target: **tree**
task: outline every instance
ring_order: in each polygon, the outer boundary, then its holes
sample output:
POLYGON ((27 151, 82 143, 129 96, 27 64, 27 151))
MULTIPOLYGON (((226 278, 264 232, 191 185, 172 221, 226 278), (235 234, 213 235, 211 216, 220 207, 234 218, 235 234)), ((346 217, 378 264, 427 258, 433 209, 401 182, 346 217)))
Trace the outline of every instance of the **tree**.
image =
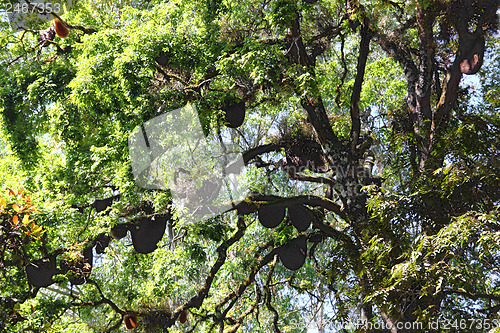
MULTIPOLYGON (((235 2, 213 0, 127 1, 67 1, 57 19, 67 21, 68 38, 59 38, 47 20, 35 21, 13 33, 8 21, 1 21, 1 104, 2 121, 0 178, 18 200, 26 200, 21 187, 40 208, 32 229, 13 221, 16 209, 31 209, 31 205, 0 200, 2 228, 2 329, 9 331, 116 331, 123 325, 144 332, 165 331, 228 332, 247 331, 300 332, 314 322, 320 331, 388 331, 392 332, 445 331, 483 332, 497 326, 500 298, 497 271, 499 267, 499 132, 496 34, 499 0, 374 1, 286 0, 235 2), (204 134, 219 132, 226 124, 234 128, 232 142, 242 148, 250 194, 226 213, 195 223, 180 224, 171 192, 137 187, 130 163, 128 138, 135 128, 161 114, 190 104, 197 106, 204 134), (465 75, 478 75, 482 80, 475 92, 465 75), (247 113, 242 126, 230 112, 247 113)), ((17 7, 1 4, 6 11, 17 7)))

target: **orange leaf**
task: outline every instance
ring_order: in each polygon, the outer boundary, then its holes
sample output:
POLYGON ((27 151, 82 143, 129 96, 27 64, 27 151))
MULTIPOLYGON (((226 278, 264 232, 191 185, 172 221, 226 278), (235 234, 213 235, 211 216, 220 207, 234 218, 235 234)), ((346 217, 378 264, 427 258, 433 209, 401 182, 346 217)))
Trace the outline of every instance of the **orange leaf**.
POLYGON ((9 191, 8 195, 14 195, 15 197, 15 192, 11 189, 9 189, 9 191))
POLYGON ((5 198, 1 197, 0 198, 0 207, 4 207, 6 206, 6 202, 5 198))
POLYGON ((14 215, 13 218, 13 222, 15 226, 16 224, 16 227, 19 221, 19 219, 17 215, 14 215))
POLYGON ((16 212, 19 212, 20 210, 20 208, 17 204, 13 204, 12 207, 16 212))
POLYGON ((21 195, 19 196, 24 197, 24 194, 25 190, 24 189, 20 189, 22 190, 18 191, 18 195, 21 195))

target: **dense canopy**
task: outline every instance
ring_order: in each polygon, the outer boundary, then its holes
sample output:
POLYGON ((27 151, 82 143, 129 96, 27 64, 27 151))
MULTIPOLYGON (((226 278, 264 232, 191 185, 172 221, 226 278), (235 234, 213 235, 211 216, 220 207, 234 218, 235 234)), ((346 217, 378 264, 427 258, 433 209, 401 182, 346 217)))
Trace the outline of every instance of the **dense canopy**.
POLYGON ((500 323, 500 45, 497 32, 499 0, 195 0, 43 1, 7 0, 0 3, 0 125, 0 332, 119 332, 129 328, 138 332, 493 332, 500 323), (204 153, 217 155, 212 142, 228 141, 245 166, 239 176, 248 192, 221 212, 210 211, 209 197, 233 188, 216 177, 196 182, 206 165, 192 162, 174 171, 157 161, 158 170, 136 170, 133 135, 144 133, 146 158, 162 156, 164 163, 180 163, 175 151, 149 142, 145 132, 169 142, 177 141, 196 123, 174 118, 182 107, 198 111, 204 153), (177 127, 171 131, 159 126, 149 133, 151 121, 170 115, 177 127), (183 219, 185 209, 202 206, 204 219, 183 219))

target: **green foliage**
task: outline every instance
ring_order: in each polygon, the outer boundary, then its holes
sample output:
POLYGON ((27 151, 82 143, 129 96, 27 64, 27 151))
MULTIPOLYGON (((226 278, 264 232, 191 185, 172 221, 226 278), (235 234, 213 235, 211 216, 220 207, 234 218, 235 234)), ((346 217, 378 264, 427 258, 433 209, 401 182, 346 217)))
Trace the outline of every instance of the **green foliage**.
POLYGON ((55 102, 60 95, 68 92, 66 85, 72 78, 75 72, 63 64, 55 66, 41 66, 34 64, 19 68, 2 76, 0 95, 1 110, 6 132, 10 136, 13 147, 27 168, 35 167, 39 157, 38 151, 39 147, 37 136, 42 134, 46 128, 47 114, 46 109, 48 105, 55 102))
MULTIPOLYGON (((388 319, 427 323, 436 320, 497 318, 499 295, 500 236, 499 232, 500 172, 499 63, 498 40, 490 40, 476 91, 461 85, 455 108, 438 123, 418 124, 419 109, 408 97, 417 83, 430 88, 431 122, 435 119, 447 70, 451 70, 459 40, 453 28, 447 38, 433 39, 432 77, 419 73, 422 53, 415 15, 419 9, 437 17, 431 35, 444 34, 450 1, 351 1, 321 0, 223 1, 219 0, 129 1, 82 0, 74 3, 61 17, 74 27, 67 38, 41 42, 38 31, 48 29, 50 22, 39 22, 25 31, 13 33, 8 22, 0 21, 0 185, 0 235, 2 247, 0 261, 0 331, 123 332, 123 314, 136 313, 143 331, 198 332, 302 332, 316 325, 319 331, 336 331, 335 322, 360 319, 362 305, 371 305, 372 321, 388 319), (190 103, 196 105, 205 134, 216 132, 223 123, 225 106, 245 102, 245 123, 227 136, 244 152, 267 146, 273 149, 249 158, 245 177, 252 194, 242 206, 208 220, 184 225, 177 221, 171 192, 136 187, 129 155, 128 137, 143 122, 190 103), (136 253, 130 232, 97 251, 98 237, 107 237, 114 226, 125 226, 129 232, 141 218, 173 213, 167 232, 152 253, 136 253), (258 206, 277 200, 314 207, 314 225, 299 233, 289 215, 276 228, 266 229, 258 221, 258 206), (25 265, 55 253, 57 258, 55 284, 37 289, 27 282, 25 265), (291 273, 274 254, 300 234, 308 239, 307 259, 303 267, 291 273), (359 55, 359 34, 366 18, 373 34, 359 102, 352 99, 359 55), (92 271, 83 285, 72 285, 79 270, 61 271, 63 259, 76 265, 85 246, 94 246, 92 271), (301 142, 317 142, 316 154, 325 161, 325 169, 314 173, 301 142), (396 51, 388 49, 405 49, 420 76, 410 77, 396 51), (353 141, 351 112, 356 105, 360 109, 361 137, 353 141), (174 322, 169 316, 188 303, 188 323, 174 322), (119 194, 119 198, 99 213, 94 204, 119 194), (306 62, 293 60, 299 44, 309 56, 306 62), (300 37, 290 40, 292 25, 300 25, 300 37), (3 195, 8 188, 26 188, 27 197, 22 192, 3 195), (32 200, 43 213, 35 212, 32 200), (298 170, 282 168, 286 164, 298 170)), ((357 332, 362 330, 349 325, 344 331, 357 332)))
POLYGON ((273 20, 275 24, 283 29, 290 28, 289 23, 293 19, 297 18, 297 1, 285 0, 277 0, 272 2, 273 20))

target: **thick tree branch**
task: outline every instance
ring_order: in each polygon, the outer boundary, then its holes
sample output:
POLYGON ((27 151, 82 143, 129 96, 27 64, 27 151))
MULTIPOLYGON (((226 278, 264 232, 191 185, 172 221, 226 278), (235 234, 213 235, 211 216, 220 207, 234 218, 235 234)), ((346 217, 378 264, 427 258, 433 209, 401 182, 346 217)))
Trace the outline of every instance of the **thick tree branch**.
POLYGON ((341 34, 340 36, 341 42, 340 48, 341 56, 341 60, 343 69, 342 74, 340 78, 340 83, 337 85, 336 90, 336 95, 337 93, 335 100, 336 103, 339 108, 341 107, 341 89, 343 86, 345 82, 344 82, 348 72, 348 69, 345 56, 345 36, 341 34))
POLYGON ((256 147, 249 150, 243 153, 243 160, 246 165, 250 161, 257 156, 274 151, 278 151, 282 149, 286 145, 282 144, 274 143, 273 144, 269 144, 256 147))
POLYGON ((351 155, 354 156, 360 135, 361 125, 359 113, 359 104, 366 66, 367 59, 369 54, 369 48, 371 37, 371 33, 368 24, 366 17, 361 28, 361 39, 359 49, 359 54, 357 66, 357 71, 351 97, 350 110, 352 125, 351 123, 350 141, 351 155))
POLYGON ((322 100, 320 96, 316 96, 315 95, 316 99, 311 98, 310 100, 304 97, 301 101, 301 105, 307 112, 309 119, 317 134, 320 141, 325 147, 328 152, 331 152, 343 146, 333 131, 332 127, 329 120, 322 100))
POLYGON ((455 104, 458 92, 459 85, 462 77, 462 74, 460 70, 460 61, 457 56, 454 62, 448 71, 445 84, 444 85, 441 96, 434 115, 432 127, 433 127, 433 132, 439 132, 444 126, 455 104))
POLYGON ((319 184, 327 184, 333 187, 336 185, 336 182, 329 178, 312 176, 294 173, 290 172, 289 175, 291 179, 295 180, 311 182, 319 184))
POLYGON ((270 195, 252 194, 233 208, 237 210, 241 214, 247 215, 258 211, 261 206, 270 205, 276 205, 285 206, 297 204, 305 204, 314 207, 320 207, 328 210, 338 215, 342 218, 347 219, 342 207, 333 201, 326 198, 309 195, 303 195, 292 197, 284 198, 276 196, 270 195))

